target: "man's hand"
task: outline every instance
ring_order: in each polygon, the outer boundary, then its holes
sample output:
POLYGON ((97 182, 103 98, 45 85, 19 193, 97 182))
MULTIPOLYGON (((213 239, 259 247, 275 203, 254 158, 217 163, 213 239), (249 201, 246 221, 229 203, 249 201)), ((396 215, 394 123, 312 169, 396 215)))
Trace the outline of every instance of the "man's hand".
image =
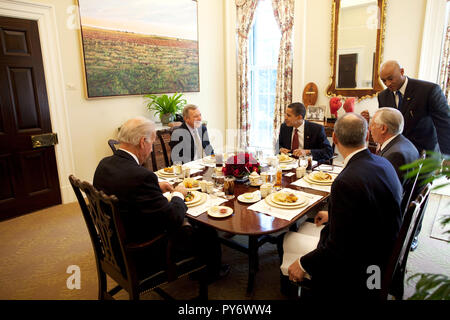
POLYGON ((299 149, 295 149, 293 152, 293 155, 297 157, 306 156, 311 154, 310 150, 299 149))
POLYGON ((328 212, 326 211, 319 211, 316 215, 314 219, 314 224, 315 222, 316 226, 320 226, 327 222, 328 222, 328 212))
POLYGON ((285 154, 289 153, 291 151, 288 149, 284 148, 280 148, 280 153, 285 154))
POLYGON ((289 280, 296 282, 298 282, 302 281, 305 275, 305 273, 300 266, 299 261, 297 258, 289 267, 288 270, 289 280))
POLYGON ((180 192, 185 197, 187 193, 188 192, 183 183, 181 183, 177 185, 174 190, 176 192, 180 192))
POLYGON ((172 192, 174 190, 171 184, 165 181, 161 182, 159 182, 159 185, 163 193, 168 192, 172 192))

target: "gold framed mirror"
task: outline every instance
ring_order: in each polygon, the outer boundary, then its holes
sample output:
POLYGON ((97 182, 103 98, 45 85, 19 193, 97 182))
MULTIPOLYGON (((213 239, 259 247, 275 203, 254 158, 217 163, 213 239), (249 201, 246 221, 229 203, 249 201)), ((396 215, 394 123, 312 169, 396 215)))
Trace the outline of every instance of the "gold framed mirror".
POLYGON ((386 7, 386 0, 332 0, 332 23, 330 63, 331 67, 330 85, 327 90, 327 96, 355 97, 359 100, 372 97, 383 88, 378 75, 383 53, 386 7))

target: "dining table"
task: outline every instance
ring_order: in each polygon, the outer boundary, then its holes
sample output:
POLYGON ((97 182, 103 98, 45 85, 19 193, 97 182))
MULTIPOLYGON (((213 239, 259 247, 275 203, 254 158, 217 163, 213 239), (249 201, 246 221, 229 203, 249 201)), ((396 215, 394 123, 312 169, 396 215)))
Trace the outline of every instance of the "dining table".
MULTIPOLYGON (((242 194, 259 190, 259 187, 250 185, 249 182, 235 182, 234 191, 234 198, 227 200, 220 205, 233 209, 233 213, 227 217, 219 218, 210 216, 207 211, 194 215, 186 214, 188 219, 205 225, 221 231, 220 240, 222 244, 248 255, 248 272, 247 295, 250 295, 254 289, 255 279, 259 266, 258 249, 264 244, 268 242, 273 244, 282 245, 282 237, 285 231, 297 231, 297 221, 309 213, 320 209, 328 198, 330 193, 323 190, 317 190, 307 186, 299 186, 292 183, 299 180, 296 176, 296 169, 293 168, 289 170, 283 171, 281 188, 288 188, 300 191, 308 198, 314 198, 314 201, 309 201, 308 205, 292 218, 286 219, 250 209, 251 203, 242 202, 237 198, 242 194), (243 244, 233 239, 233 235, 243 235, 249 238, 247 244, 243 244)), ((192 165, 201 168, 191 175, 192 178, 199 177, 203 180, 211 181, 213 175, 216 170, 215 166, 204 166, 202 169, 202 162, 197 160, 197 164, 192 165)), ((269 165, 261 166, 261 172, 269 170, 269 165)), ((213 195, 214 198, 218 197, 213 195)))

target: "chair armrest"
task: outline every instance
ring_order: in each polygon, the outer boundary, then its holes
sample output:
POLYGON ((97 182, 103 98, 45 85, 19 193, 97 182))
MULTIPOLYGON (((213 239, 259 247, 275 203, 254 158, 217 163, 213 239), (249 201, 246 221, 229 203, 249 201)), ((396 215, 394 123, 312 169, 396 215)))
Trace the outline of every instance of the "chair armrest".
POLYGON ((167 237, 167 235, 165 234, 160 234, 154 238, 145 242, 139 243, 130 243, 126 245, 126 249, 130 251, 137 251, 145 249, 151 246, 155 243, 167 237))

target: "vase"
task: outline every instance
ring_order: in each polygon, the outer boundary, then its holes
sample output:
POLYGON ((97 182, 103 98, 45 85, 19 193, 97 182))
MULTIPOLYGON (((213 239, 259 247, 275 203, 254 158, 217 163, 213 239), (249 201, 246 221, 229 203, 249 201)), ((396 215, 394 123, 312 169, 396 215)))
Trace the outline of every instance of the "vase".
POLYGON ((163 125, 168 125, 168 123, 172 122, 174 118, 173 114, 168 113, 166 114, 162 114, 160 118, 161 121, 163 125))

